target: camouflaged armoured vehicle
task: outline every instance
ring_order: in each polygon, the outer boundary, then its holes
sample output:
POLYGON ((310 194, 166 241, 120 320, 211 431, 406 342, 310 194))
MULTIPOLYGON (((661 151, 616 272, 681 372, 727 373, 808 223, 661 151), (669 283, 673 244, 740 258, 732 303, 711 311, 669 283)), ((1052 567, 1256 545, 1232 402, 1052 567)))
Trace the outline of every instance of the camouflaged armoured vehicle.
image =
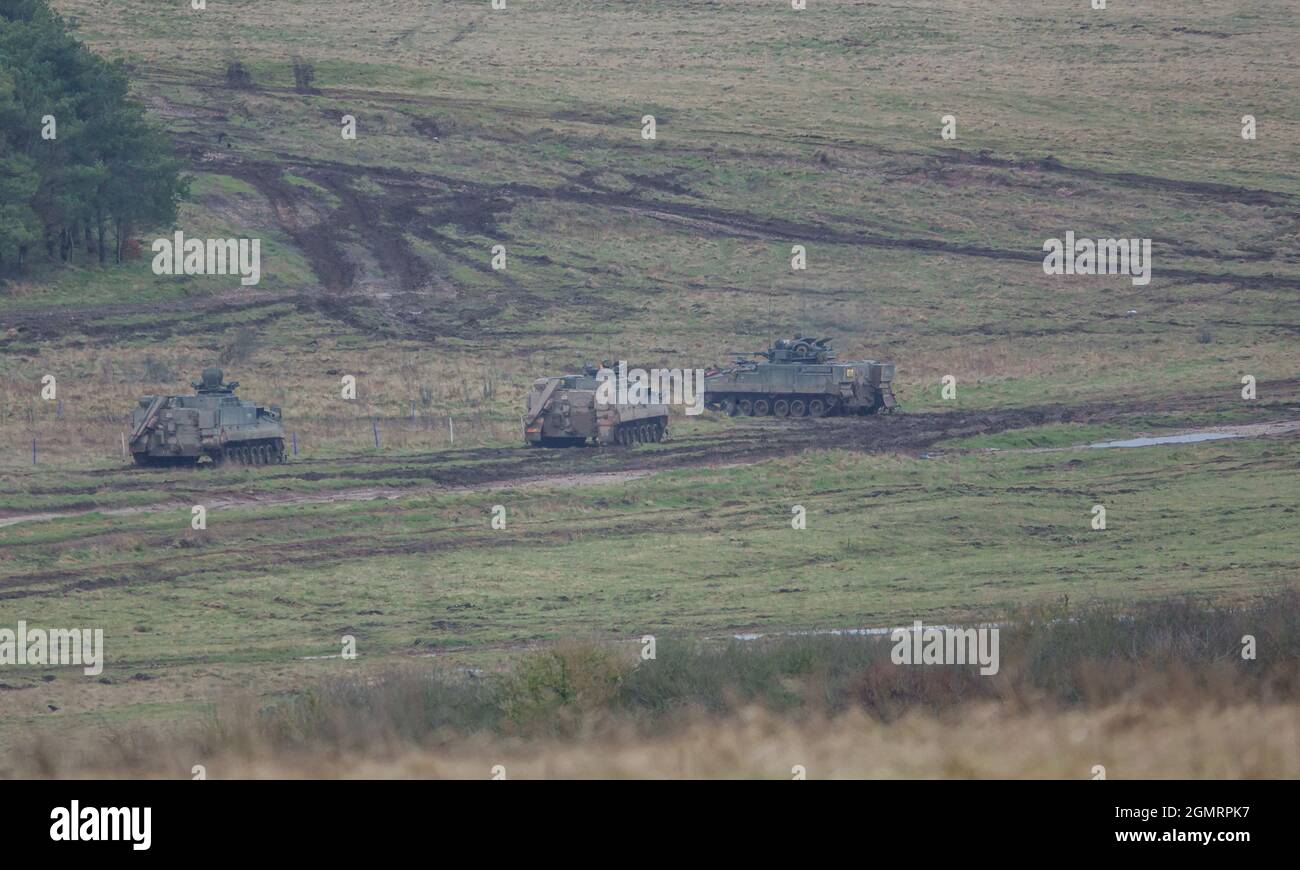
POLYGON ((129 448, 137 465, 150 466, 196 464, 204 455, 217 464, 230 461, 253 466, 284 462, 284 433, 279 406, 264 407, 234 396, 239 382, 224 383, 222 369, 212 367, 204 370, 200 381, 192 382, 196 396, 143 396, 133 412, 129 448))
POLYGON ((869 360, 837 362, 829 338, 815 339, 796 335, 794 339, 780 339, 766 351, 738 354, 732 368, 705 374, 705 406, 733 415, 792 417, 817 417, 833 414, 868 414, 891 411, 897 405, 892 389, 895 367, 893 363, 869 360), (764 361, 748 359, 757 356, 764 361))
POLYGON ((602 401, 600 369, 588 364, 582 374, 541 378, 535 381, 525 400, 525 413, 522 418, 525 443, 535 447, 580 446, 590 441, 600 445, 651 443, 663 440, 668 424, 668 408, 662 404, 621 404, 602 401))

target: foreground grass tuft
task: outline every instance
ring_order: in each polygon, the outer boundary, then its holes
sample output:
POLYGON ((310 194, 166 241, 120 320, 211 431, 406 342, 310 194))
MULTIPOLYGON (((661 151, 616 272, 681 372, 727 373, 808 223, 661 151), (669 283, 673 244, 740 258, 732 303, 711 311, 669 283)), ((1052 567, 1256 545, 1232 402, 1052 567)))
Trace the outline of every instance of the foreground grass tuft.
POLYGON ((659 638, 654 660, 641 660, 639 649, 573 641, 523 655, 511 668, 495 673, 422 666, 393 669, 368 680, 334 680, 267 707, 245 701, 222 704, 202 726, 188 733, 158 734, 139 729, 123 732, 83 755, 66 742, 38 741, 18 753, 7 774, 80 775, 94 770, 160 776, 160 759, 296 759, 305 766, 340 756, 385 759, 416 751, 480 747, 504 740, 516 748, 545 740, 551 745, 616 734, 662 735, 752 716, 754 711, 795 728, 849 717, 887 727, 919 719, 958 724, 978 711, 981 717, 1069 716, 1121 706, 1193 719, 1209 711, 1241 706, 1293 705, 1300 701, 1300 594, 1293 590, 1236 608, 1216 607, 1185 598, 1136 605, 1058 606, 1014 613, 1000 629, 1000 671, 983 677, 974 666, 899 667, 891 661, 892 640, 885 636, 801 635, 720 642, 659 638), (1242 640, 1255 637, 1257 658, 1242 658, 1242 640))

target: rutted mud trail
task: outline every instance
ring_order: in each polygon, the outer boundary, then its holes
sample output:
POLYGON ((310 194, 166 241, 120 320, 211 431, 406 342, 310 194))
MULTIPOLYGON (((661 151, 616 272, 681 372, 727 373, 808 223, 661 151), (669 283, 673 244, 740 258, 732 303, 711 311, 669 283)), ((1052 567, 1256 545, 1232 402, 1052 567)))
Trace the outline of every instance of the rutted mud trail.
MULTIPOLYGON (((972 151, 944 147, 933 153, 902 151, 871 143, 805 133, 784 137, 784 141, 799 145, 824 146, 914 159, 927 158, 944 163, 987 166, 1016 170, 1030 170, 1110 185, 1134 186, 1176 193, 1185 193, 1224 201, 1294 208, 1300 198, 1288 192, 1127 172, 1116 172, 1069 165, 1053 156, 1021 158, 998 156, 986 150, 972 151)), ((527 117, 546 122, 572 120, 599 126, 613 126, 626 122, 622 116, 592 107, 582 111, 550 111, 531 106, 477 98, 343 87, 316 88, 317 96, 395 106, 413 106, 425 111, 454 109, 497 112, 516 118, 527 117)), ((157 67, 132 71, 135 78, 173 87, 187 87, 218 94, 229 90, 223 81, 187 71, 157 67)), ((303 95, 294 88, 259 82, 257 92, 297 100, 303 95)), ((723 136, 752 136, 751 130, 705 128, 696 129, 696 133, 711 133, 723 136)), ((781 131, 771 130, 764 134, 769 139, 782 140, 781 131)))
MULTIPOLYGON (((445 240, 438 229, 448 223, 470 224, 472 229, 494 227, 498 214, 509 212, 519 200, 553 200, 582 206, 618 209, 647 218, 721 235, 751 239, 802 238, 824 243, 1038 264, 1042 259, 1041 250, 1020 250, 965 244, 941 238, 887 236, 870 231, 736 211, 714 205, 645 198, 638 194, 569 184, 551 188, 516 182, 489 184, 437 174, 371 166, 355 166, 279 153, 280 165, 234 158, 221 170, 254 182, 271 196, 278 185, 267 178, 287 167, 331 188, 345 202, 338 225, 363 230, 380 226, 391 212, 408 219, 403 223, 449 256, 460 257, 462 252, 445 240), (387 189, 387 198, 366 198, 339 181, 338 174, 363 172, 387 189), (434 216, 422 216, 407 208, 407 200, 415 196, 442 206, 434 216)), ((1280 273, 1249 274, 1162 267, 1159 275, 1172 280, 1266 289, 1300 289, 1300 279, 1280 273)), ((315 228, 315 247, 334 247, 329 251, 307 250, 314 269, 327 286, 338 283, 339 239, 331 241, 320 234, 324 226, 315 228)), ((383 261, 399 264, 401 290, 413 290, 427 281, 427 272, 403 243, 383 261)), ((1217 257, 1210 252, 1186 250, 1184 254, 1217 257)), ((1187 182, 1187 193, 1202 193, 1194 183, 1187 182)), ((292 236, 295 227, 281 224, 292 236)))
POLYGON ((98 305, 69 305, 11 308, 0 312, 0 353, 7 343, 20 338, 23 342, 59 340, 74 331, 90 337, 120 341, 130 337, 160 340, 179 334, 210 332, 212 323, 233 320, 244 326, 263 326, 285 315, 283 308, 292 306, 291 310, 314 310, 318 302, 308 294, 283 294, 256 292, 243 289, 210 296, 170 300, 164 317, 123 326, 119 319, 147 312, 158 313, 157 303, 98 305))
MULTIPOLYGON (((446 493, 481 491, 510 488, 593 486, 608 483, 621 483, 647 476, 654 472, 646 470, 621 471, 563 475, 544 475, 476 485, 449 486, 431 485, 411 487, 364 487, 326 493, 297 495, 291 494, 233 495, 205 500, 205 506, 210 509, 238 507, 273 507, 394 499, 433 492, 446 493)), ((55 512, 23 515, 0 519, 0 528, 27 522, 36 522, 87 515, 91 513, 113 517, 154 513, 177 509, 174 503, 92 511, 55 512)))
MULTIPOLYGON (((613 210, 714 235, 753 239, 800 238, 825 244, 911 251, 921 255, 958 256, 1027 264, 1041 262, 1042 251, 964 243, 937 236, 881 234, 859 221, 839 216, 830 222, 788 219, 777 214, 757 213, 713 202, 666 176, 621 173, 631 190, 617 189, 600 182, 600 173, 590 168, 554 185, 515 181, 485 181, 415 169, 334 161, 285 151, 257 154, 215 147, 221 124, 205 117, 197 132, 177 134, 178 146, 198 165, 244 179, 272 201, 278 223, 304 253, 322 285, 331 295, 369 291, 366 305, 383 310, 386 327, 396 334, 454 332, 480 320, 472 310, 443 315, 438 324, 404 314, 404 308, 422 308, 420 296, 444 281, 406 237, 413 234, 448 262, 473 267, 459 238, 476 235, 504 238, 501 222, 521 203, 542 201, 613 210), (317 194, 283 180, 285 171, 306 177, 336 198, 329 206, 317 194), (362 175, 371 183, 365 190, 353 183, 362 175), (358 258, 357 239, 368 253, 358 258)), ((1049 179, 1063 177, 1096 187, 1134 187, 1221 204, 1247 204, 1276 209, 1291 209, 1299 198, 1287 193, 1221 184, 1067 166, 1054 157, 1014 158, 954 149, 909 153, 870 144, 769 131, 769 136, 784 147, 798 149, 822 144, 890 159, 915 173, 967 165, 1049 179)), ((418 111, 468 109, 550 122, 576 119, 602 127, 621 121, 593 111, 551 113, 487 101, 347 88, 322 88, 315 93, 335 98, 363 99, 413 118, 413 129, 435 138, 438 125, 418 111)), ((1230 266, 1243 259, 1262 261, 1275 258, 1273 250, 1238 251, 1228 256, 1167 239, 1162 253, 1208 260, 1229 267, 1222 271, 1161 266, 1161 279, 1269 290, 1300 290, 1300 278, 1286 272, 1241 273, 1230 266)), ((226 89, 222 82, 186 72, 157 69, 139 72, 139 77, 161 84, 198 88, 219 95, 226 89)), ((536 304, 526 289, 502 272, 493 274, 516 305, 536 304)), ((292 89, 259 84, 259 94, 297 100, 302 96, 292 89)), ((358 316, 348 305, 328 313, 350 322, 358 316)), ((725 140, 738 131, 704 130, 725 140)), ((790 154, 772 153, 757 159, 785 160, 790 154)), ((477 134, 491 140, 490 128, 477 134)))
MULTIPOLYGON (((265 482, 339 480, 402 480, 402 484, 378 486, 358 485, 321 493, 240 493, 242 483, 226 483, 220 470, 190 470, 160 481, 159 476, 177 472, 100 470, 91 476, 115 476, 113 490, 162 489, 174 493, 176 501, 126 508, 0 515, 0 527, 87 515, 126 516, 173 510, 190 504, 195 490, 203 490, 208 508, 292 506, 401 498, 419 494, 487 491, 512 488, 594 486, 626 482, 673 469, 743 465, 811 449, 834 448, 868 452, 920 452, 943 440, 1060 423, 1104 423, 1160 409, 1158 403, 1098 403, 1075 406, 1051 406, 971 412, 960 411, 906 414, 867 418, 790 421, 743 421, 739 427, 716 435, 694 435, 672 440, 654 449, 585 448, 551 451, 522 448, 484 448, 391 458, 355 457, 355 468, 348 459, 307 461, 265 470, 265 482)), ((1293 437, 1300 433, 1300 422, 1288 420, 1206 429, 1220 437, 1293 437)), ((1286 404, 1272 410, 1292 413, 1297 409, 1286 404)), ((82 491, 89 499, 99 488, 90 486, 82 491)), ((58 489, 58 494, 75 495, 77 490, 58 489)))
MULTIPOLYGON (((518 311, 541 309, 546 301, 503 270, 488 273, 500 287, 431 311, 431 296, 456 296, 449 268, 483 268, 463 240, 478 236, 506 239, 511 213, 525 203, 550 202, 585 210, 606 209, 711 235, 760 240, 798 238, 824 244, 908 251, 924 256, 960 256, 1030 266, 1042 260, 1038 249, 972 244, 922 233, 896 234, 845 215, 816 221, 792 219, 712 200, 670 174, 619 173, 629 190, 601 181, 604 172, 588 167, 553 184, 476 179, 394 166, 339 162, 300 154, 235 150, 224 139, 230 127, 224 101, 220 108, 194 106, 195 131, 174 134, 177 149, 199 169, 243 179, 268 199, 275 222, 301 252, 320 283, 304 293, 261 302, 179 303, 171 318, 130 329, 153 339, 208 330, 212 317, 239 313, 242 323, 265 323, 284 315, 284 306, 261 313, 243 309, 282 302, 319 313, 367 333, 428 339, 501 332, 509 327, 493 320, 503 297, 518 311), (291 183, 286 173, 306 178, 312 186, 291 183)), ((784 162, 801 149, 821 146, 895 162, 900 172, 926 174, 970 167, 1031 178, 1033 190, 1061 178, 1097 189, 1140 188, 1171 197, 1193 198, 1222 206, 1252 205, 1282 212, 1293 211, 1300 198, 1287 192, 1070 166, 1053 157, 1013 157, 949 149, 908 152, 863 142, 773 130, 765 134, 779 148, 744 152, 754 160, 784 162)), ((1221 253, 1174 238, 1162 239, 1161 255, 1222 265, 1205 269, 1160 265, 1160 280, 1248 289, 1297 291, 1300 283, 1282 249, 1266 246, 1221 253), (1238 272, 1238 262, 1275 262, 1276 270, 1238 272)), ((510 119, 531 118, 540 124, 568 120, 601 127, 623 122, 616 114, 589 109, 553 112, 485 100, 348 88, 317 88, 316 97, 364 100, 410 117, 417 133, 437 138, 439 125, 426 114, 432 110, 471 110, 510 119)), ((102 319, 152 310, 145 305, 81 310, 72 306, 5 312, 0 321, 30 338, 53 338, 73 326, 94 337, 117 335, 122 326, 102 319)), ((158 85, 202 89, 215 99, 229 93, 223 80, 171 69, 136 70, 136 77, 158 85)), ((301 102, 303 95, 295 89, 258 84, 257 93, 301 102)), ((677 153, 713 157, 716 148, 681 143, 677 153)), ((725 142, 742 131, 701 129, 725 142)), ((475 134, 491 141, 499 132, 490 122, 475 134)), ((585 142, 585 133, 569 133, 572 143, 585 142)), ((174 111, 172 98, 154 97, 174 111)), ((0 352, 7 342, 0 329, 0 352)))

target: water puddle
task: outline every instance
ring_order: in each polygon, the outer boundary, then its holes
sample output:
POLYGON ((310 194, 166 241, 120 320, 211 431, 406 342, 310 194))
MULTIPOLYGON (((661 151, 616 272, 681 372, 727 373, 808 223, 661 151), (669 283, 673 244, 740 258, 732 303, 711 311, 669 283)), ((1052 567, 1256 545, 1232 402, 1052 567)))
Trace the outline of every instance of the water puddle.
POLYGON ((1219 426, 1198 430, 1176 432, 1165 435, 1144 436, 1063 447, 1014 448, 1008 449, 987 449, 987 453, 1052 453, 1088 449, 1116 449, 1191 444, 1228 439, 1287 436, 1300 433, 1300 421, 1291 420, 1248 424, 1219 426))
POLYGON ((1142 437, 1124 440, 1109 441, 1090 444, 1085 446, 1091 449, 1129 448, 1173 444, 1185 444, 1216 440, 1246 437, 1242 432, 1202 432, 1154 437, 1142 437))

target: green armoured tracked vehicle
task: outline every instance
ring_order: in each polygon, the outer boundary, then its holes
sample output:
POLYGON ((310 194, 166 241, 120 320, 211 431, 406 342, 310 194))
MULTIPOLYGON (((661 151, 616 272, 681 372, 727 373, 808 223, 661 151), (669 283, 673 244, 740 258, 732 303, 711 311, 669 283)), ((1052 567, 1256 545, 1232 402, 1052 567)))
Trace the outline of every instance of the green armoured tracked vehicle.
POLYGON ((867 360, 838 363, 829 338, 813 339, 797 335, 792 340, 780 339, 766 351, 738 354, 732 368, 705 374, 705 406, 733 415, 792 417, 817 417, 835 414, 869 414, 891 411, 897 404, 892 389, 895 367, 893 363, 867 360), (755 356, 764 361, 748 359, 755 356))
POLYGON ((525 443, 534 447, 582 446, 590 441, 600 445, 626 445, 657 442, 663 440, 668 424, 668 407, 662 404, 637 404, 605 402, 599 390, 602 376, 595 365, 587 365, 583 374, 539 378, 525 398, 525 413, 522 418, 525 443))
POLYGON ((218 465, 228 461, 249 465, 261 465, 285 462, 284 433, 279 406, 263 407, 236 397, 234 391, 239 382, 224 383, 222 369, 212 367, 203 370, 201 381, 192 382, 196 396, 142 396, 132 415, 133 428, 128 442, 135 464, 145 466, 194 465, 205 455, 218 465))

